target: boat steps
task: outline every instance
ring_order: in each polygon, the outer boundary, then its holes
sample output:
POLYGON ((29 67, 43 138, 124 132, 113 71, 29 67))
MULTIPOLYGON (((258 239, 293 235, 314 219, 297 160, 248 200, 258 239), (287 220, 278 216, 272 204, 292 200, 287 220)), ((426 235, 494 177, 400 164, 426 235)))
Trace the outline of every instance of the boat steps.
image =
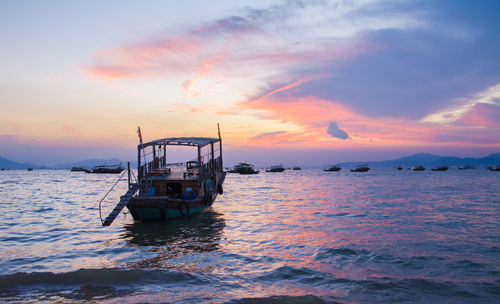
POLYGON ((118 203, 115 207, 102 223, 103 226, 108 226, 112 224, 112 223, 116 218, 131 199, 136 193, 139 189, 139 184, 131 184, 129 189, 126 193, 126 194, 120 197, 120 201, 118 203))

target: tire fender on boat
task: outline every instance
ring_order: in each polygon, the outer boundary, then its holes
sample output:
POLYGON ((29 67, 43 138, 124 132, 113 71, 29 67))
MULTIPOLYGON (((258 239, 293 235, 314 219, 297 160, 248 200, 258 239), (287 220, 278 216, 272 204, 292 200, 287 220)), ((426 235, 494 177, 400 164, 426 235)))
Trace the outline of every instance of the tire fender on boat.
POLYGON ((221 184, 218 184, 217 191, 218 189, 218 193, 222 195, 223 193, 223 188, 221 184))
POLYGON ((189 205, 185 202, 180 202, 179 205, 178 209, 181 216, 185 216, 189 215, 190 209, 189 205))

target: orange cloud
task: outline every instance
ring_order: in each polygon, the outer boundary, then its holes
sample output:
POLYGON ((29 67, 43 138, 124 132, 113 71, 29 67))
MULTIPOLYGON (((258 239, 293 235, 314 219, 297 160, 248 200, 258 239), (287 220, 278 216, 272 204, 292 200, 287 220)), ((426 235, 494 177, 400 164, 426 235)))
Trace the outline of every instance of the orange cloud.
POLYGON ((257 111, 262 119, 277 121, 287 125, 297 126, 291 130, 269 131, 250 138, 250 144, 268 147, 307 148, 359 148, 408 147, 412 146, 417 147, 441 146, 446 147, 465 147, 473 143, 478 146, 500 148, 500 126, 498 122, 498 115, 499 107, 495 105, 479 105, 455 124, 441 125, 388 117, 384 118, 374 118, 358 114, 340 103, 319 99, 315 97, 303 97, 299 98, 288 96, 281 97, 271 96, 266 99, 260 98, 238 105, 238 109, 257 111), (330 122, 336 122, 341 129, 347 132, 349 139, 343 140, 332 137, 326 132, 330 122))
POLYGON ((266 99, 260 98, 239 105, 240 109, 251 110, 259 110, 263 119, 276 120, 284 123, 288 123, 298 126, 297 130, 282 132, 268 136, 264 134, 251 139, 255 144, 267 146, 294 144, 306 145, 313 147, 323 147, 345 145, 374 145, 378 146, 399 145, 419 145, 431 141, 433 128, 425 125, 394 118, 376 119, 357 114, 345 106, 337 102, 328 101, 312 97, 295 98, 291 97, 277 99, 266 99), (327 133, 327 128, 331 122, 338 122, 339 126, 349 134, 350 139, 344 141, 334 138, 327 133))

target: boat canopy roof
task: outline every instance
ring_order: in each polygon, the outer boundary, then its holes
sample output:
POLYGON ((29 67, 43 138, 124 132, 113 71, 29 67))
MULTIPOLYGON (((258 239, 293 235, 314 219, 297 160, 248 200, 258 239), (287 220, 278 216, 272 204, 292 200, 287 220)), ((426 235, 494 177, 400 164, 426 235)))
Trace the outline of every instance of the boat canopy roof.
POLYGON ((219 142, 219 138, 197 137, 174 137, 170 138, 166 138, 154 140, 150 142, 144 143, 138 147, 144 148, 149 146, 158 145, 177 145, 192 146, 203 147, 211 143, 219 142))

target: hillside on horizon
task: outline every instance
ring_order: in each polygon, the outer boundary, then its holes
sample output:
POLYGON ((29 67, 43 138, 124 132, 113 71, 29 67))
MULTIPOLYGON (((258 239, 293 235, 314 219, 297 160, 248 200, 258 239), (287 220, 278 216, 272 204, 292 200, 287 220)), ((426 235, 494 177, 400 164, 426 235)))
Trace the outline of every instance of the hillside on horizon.
POLYGON ((364 164, 374 167, 398 167, 396 166, 410 167, 419 166, 430 167, 449 166, 447 167, 458 166, 463 166, 467 165, 477 167, 484 167, 500 165, 500 153, 494 153, 482 158, 464 157, 442 156, 425 153, 420 153, 392 160, 360 162, 351 162, 339 163, 339 165, 348 166, 354 166, 364 164))
MULTIPOLYGON (((479 158, 467 157, 440 156, 427 153, 420 153, 392 160, 377 161, 349 162, 338 163, 338 165, 346 167, 364 164, 374 167, 395 167, 399 166, 408 167, 418 166, 431 167, 446 166, 450 167, 455 166, 463 166, 467 165, 477 167, 484 167, 500 165, 500 152, 488 155, 488 156, 479 158)), ((116 165, 122 163, 122 166, 126 167, 127 161, 123 161, 117 158, 105 159, 89 159, 80 161, 49 166, 38 165, 30 162, 23 163, 10 160, 0 156, 0 169, 25 169, 29 168, 42 169, 69 169, 72 167, 80 167, 89 168, 94 166, 106 164, 109 165, 116 165)), ((132 169, 137 166, 137 161, 130 161, 132 169)))

